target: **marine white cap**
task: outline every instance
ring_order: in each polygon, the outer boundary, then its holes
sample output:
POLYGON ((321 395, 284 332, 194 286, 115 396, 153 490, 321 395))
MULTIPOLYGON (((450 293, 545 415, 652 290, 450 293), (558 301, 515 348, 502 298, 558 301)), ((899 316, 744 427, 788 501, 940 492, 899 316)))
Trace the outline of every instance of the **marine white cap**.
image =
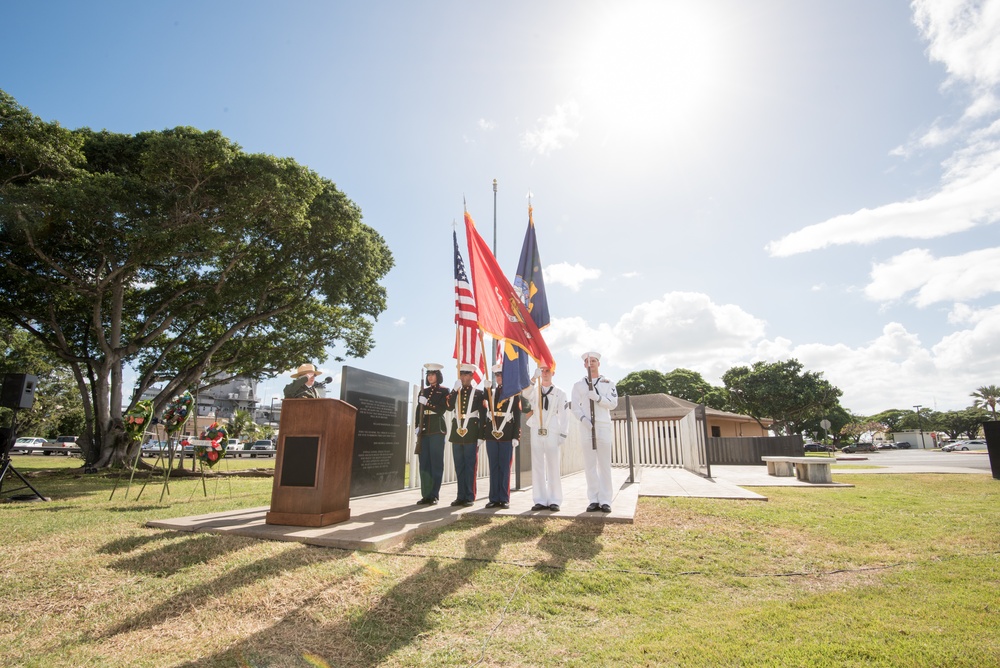
POLYGON ((443 365, 436 363, 426 363, 422 366, 429 371, 439 371, 443 369, 443 365))
POLYGON ((459 372, 466 372, 473 373, 477 370, 477 366, 473 364, 461 364, 459 368, 459 372))
POLYGON ((492 372, 495 373, 502 373, 502 364, 497 364, 492 367, 492 372))

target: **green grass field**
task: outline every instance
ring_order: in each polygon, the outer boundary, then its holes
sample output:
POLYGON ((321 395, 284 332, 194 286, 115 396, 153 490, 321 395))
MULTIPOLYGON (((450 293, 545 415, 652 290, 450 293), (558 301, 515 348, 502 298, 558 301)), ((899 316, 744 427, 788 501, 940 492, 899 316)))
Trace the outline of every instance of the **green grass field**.
MULTIPOLYGON (((145 528, 147 520, 268 505, 272 479, 239 477, 208 483, 206 499, 198 479, 177 480, 161 506, 159 483, 152 483, 138 502, 119 493, 109 502, 113 477, 80 474, 71 458, 15 457, 15 465, 37 485, 53 501, 0 504, 0 542, 4 550, 0 582, 0 640, 4 666, 983 666, 1000 665, 1000 482, 985 475, 838 475, 838 481, 855 483, 855 488, 770 488, 768 502, 641 498, 634 525, 574 521, 470 517, 382 553, 346 551, 220 535, 176 533, 145 528)), ((238 466, 273 466, 273 460, 242 460, 238 466)))

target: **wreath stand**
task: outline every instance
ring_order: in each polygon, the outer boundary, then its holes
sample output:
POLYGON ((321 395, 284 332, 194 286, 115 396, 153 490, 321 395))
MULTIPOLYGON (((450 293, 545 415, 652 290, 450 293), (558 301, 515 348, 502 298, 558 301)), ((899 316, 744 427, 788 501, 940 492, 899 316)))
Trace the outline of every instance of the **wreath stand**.
POLYGON ((137 407, 124 416, 126 423, 126 435, 128 435, 130 445, 138 441, 135 455, 130 464, 120 470, 108 500, 112 500, 126 468, 131 469, 129 479, 125 492, 125 501, 127 501, 130 488, 133 481, 137 466, 142 454, 142 438, 146 431, 146 426, 152 423, 153 412, 151 402, 145 401, 140 403, 137 407), (136 429, 140 430, 136 440, 135 435, 136 429), (131 430, 128 425, 132 425, 131 430))
MULTIPOLYGON (((206 465, 203 459, 195 454, 195 459, 197 460, 203 489, 203 494, 207 499, 206 465)), ((192 439, 191 442, 194 447, 196 452, 199 446, 206 447, 211 447, 212 441, 201 439, 192 439)), ((220 451, 218 464, 224 464, 227 473, 230 472, 228 459, 225 456, 226 450, 220 451)), ((219 476, 215 476, 214 498, 217 498, 218 494, 219 476)), ((229 497, 232 498, 232 483, 231 476, 226 476, 229 487, 229 497)), ((192 491, 189 501, 193 498, 196 488, 195 486, 192 491)), ((214 471, 214 466, 208 466, 207 468, 214 471)))

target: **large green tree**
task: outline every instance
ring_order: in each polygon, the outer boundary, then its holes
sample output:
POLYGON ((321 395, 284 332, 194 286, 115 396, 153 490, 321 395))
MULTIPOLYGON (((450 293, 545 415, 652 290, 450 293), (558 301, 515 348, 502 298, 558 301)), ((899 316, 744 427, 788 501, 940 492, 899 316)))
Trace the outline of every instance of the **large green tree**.
POLYGON ((987 411, 979 407, 971 407, 958 411, 947 411, 933 414, 931 421, 932 429, 943 431, 952 439, 957 439, 963 434, 970 438, 974 438, 978 435, 981 425, 990 419, 987 411))
POLYGON ((88 426, 83 440, 89 462, 102 466, 125 457, 109 434, 113 421, 121 417, 125 390, 121 381, 125 363, 141 372, 131 403, 156 380, 167 380, 155 402, 158 411, 174 394, 210 378, 217 384, 236 374, 260 376, 289 368, 305 359, 324 360, 326 347, 336 345, 352 356, 363 357, 371 347, 373 321, 385 308, 385 290, 380 284, 393 262, 383 238, 361 221, 361 211, 331 182, 291 159, 248 153, 220 134, 183 127, 133 135, 67 129, 40 120, 0 90, 0 299, 6 306, 0 317, 29 332, 71 368, 83 399, 88 426))
POLYGON ((629 395, 633 396, 664 393, 668 393, 666 376, 661 372, 652 369, 631 372, 617 382, 616 386, 619 396, 629 395))
POLYGON ((838 405, 842 392, 822 377, 822 372, 804 371, 802 364, 795 359, 773 363, 757 362, 750 367, 744 366, 733 367, 724 374, 723 378, 733 409, 753 417, 764 427, 762 420, 769 418, 774 421, 771 427, 775 432, 789 435, 802 433, 808 423, 829 412, 838 405))

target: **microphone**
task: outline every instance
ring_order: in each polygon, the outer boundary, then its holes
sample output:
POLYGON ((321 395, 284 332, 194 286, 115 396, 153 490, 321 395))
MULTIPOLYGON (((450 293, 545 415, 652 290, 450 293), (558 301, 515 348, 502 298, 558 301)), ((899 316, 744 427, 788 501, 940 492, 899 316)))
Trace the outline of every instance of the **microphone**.
POLYGON ((323 381, 321 381, 314 383, 315 385, 324 386, 328 385, 333 382, 333 380, 331 376, 327 376, 323 381))

